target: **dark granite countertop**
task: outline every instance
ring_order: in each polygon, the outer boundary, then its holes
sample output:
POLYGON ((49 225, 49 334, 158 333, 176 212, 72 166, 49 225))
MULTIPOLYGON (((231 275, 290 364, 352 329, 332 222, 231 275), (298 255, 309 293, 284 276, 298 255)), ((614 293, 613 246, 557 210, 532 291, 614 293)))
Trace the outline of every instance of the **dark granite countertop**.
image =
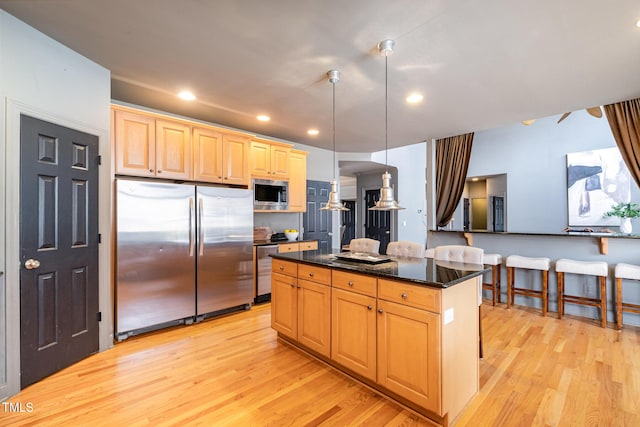
POLYGON ((498 232, 482 230, 471 230, 467 231, 463 230, 447 230, 443 229, 441 230, 429 230, 430 232, 457 233, 485 234, 492 235, 503 235, 507 236, 511 235, 516 236, 540 236, 559 237, 563 236, 584 237, 609 238, 617 238, 640 239, 640 234, 628 234, 617 232, 604 232, 596 230, 592 232, 578 231, 571 231, 554 233, 532 232, 498 232))
POLYGON ((391 261, 378 264, 370 264, 336 259, 335 255, 340 252, 336 250, 327 252, 318 250, 312 251, 271 254, 273 258, 347 271, 375 276, 383 278, 406 281, 413 284, 439 288, 446 288, 482 274, 491 270, 482 265, 440 261, 435 261, 429 258, 417 258, 391 257, 391 261))

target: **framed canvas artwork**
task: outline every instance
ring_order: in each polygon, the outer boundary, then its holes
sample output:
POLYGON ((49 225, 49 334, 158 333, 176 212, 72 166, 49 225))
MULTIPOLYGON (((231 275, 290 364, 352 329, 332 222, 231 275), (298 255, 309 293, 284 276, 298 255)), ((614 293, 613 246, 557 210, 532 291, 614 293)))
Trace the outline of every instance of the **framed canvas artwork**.
POLYGON ((622 202, 630 202, 630 174, 617 147, 607 149, 593 150, 567 154, 568 221, 568 226, 619 226, 619 218, 613 217, 605 217, 604 215, 612 206, 622 202))

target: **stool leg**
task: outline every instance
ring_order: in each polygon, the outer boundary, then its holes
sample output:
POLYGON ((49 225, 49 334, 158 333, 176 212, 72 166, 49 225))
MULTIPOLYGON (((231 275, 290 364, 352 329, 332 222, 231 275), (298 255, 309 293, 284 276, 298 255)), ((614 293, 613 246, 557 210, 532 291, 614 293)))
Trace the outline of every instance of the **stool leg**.
POLYGON ((512 298, 514 275, 514 271, 513 267, 507 267, 507 282, 508 280, 507 287, 507 309, 509 309, 512 303, 513 303, 512 298))
POLYGON ((496 266, 497 270, 497 282, 496 286, 497 290, 497 302, 500 303, 501 301, 501 266, 500 264, 496 266))
POLYGON ((482 330, 482 324, 481 317, 482 319, 481 312, 481 306, 478 306, 479 320, 479 324, 478 322, 479 328, 479 358, 483 360, 483 349, 482 330))
POLYGON ((548 291, 548 271, 543 269, 542 274, 542 311, 543 317, 545 317, 547 313, 548 305, 547 307, 548 295, 547 297, 548 291))
POLYGON ((496 267, 494 264, 492 267, 492 305, 495 306, 496 304, 496 278, 497 280, 496 273, 496 267))
POLYGON ((607 317, 606 294, 606 277, 600 275, 599 279, 600 279, 601 301, 601 311, 602 317, 601 326, 604 328, 608 327, 607 326, 607 317))
POLYGON ((622 314, 622 278, 616 278, 616 286, 617 290, 616 295, 616 321, 617 329, 620 330, 622 329, 622 323, 623 319, 622 314))
POLYGON ((559 272, 557 273, 558 295, 558 319, 562 319, 564 308, 564 274, 563 272, 559 272))

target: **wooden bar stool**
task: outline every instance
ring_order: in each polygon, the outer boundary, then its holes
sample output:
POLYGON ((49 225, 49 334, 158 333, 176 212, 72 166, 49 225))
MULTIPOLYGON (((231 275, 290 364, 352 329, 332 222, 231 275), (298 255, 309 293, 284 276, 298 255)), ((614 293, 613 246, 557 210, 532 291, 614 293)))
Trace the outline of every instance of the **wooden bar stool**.
POLYGON ((616 317, 617 329, 622 329, 623 321, 623 311, 640 314, 640 305, 636 304, 628 303, 623 302, 622 289, 622 280, 625 279, 640 281, 640 266, 630 264, 620 263, 615 266, 616 290, 616 317))
POLYGON ((607 328, 606 287, 606 278, 608 274, 608 264, 605 262, 593 262, 579 261, 567 259, 559 259, 556 263, 556 267, 558 287, 558 318, 561 319, 564 313, 564 306, 565 302, 596 307, 601 309, 601 327, 607 328), (599 278, 600 286, 600 298, 593 298, 571 295, 565 295, 564 288, 564 277, 565 273, 596 276, 599 278))
POLYGON ((535 258, 516 255, 509 255, 506 260, 508 284, 507 309, 514 303, 515 294, 533 297, 542 299, 542 315, 546 316, 548 304, 548 271, 550 267, 550 258, 542 257, 535 258), (515 279, 515 268, 531 270, 540 270, 542 273, 542 290, 537 290, 515 287, 514 283, 515 279))
POLYGON ((490 290, 492 291, 492 305, 495 306, 497 301, 499 304, 501 298, 500 294, 501 276, 501 272, 502 258, 500 254, 484 254, 483 260, 485 265, 491 265, 492 269, 491 274, 492 278, 490 283, 483 283, 482 285, 483 289, 490 290))

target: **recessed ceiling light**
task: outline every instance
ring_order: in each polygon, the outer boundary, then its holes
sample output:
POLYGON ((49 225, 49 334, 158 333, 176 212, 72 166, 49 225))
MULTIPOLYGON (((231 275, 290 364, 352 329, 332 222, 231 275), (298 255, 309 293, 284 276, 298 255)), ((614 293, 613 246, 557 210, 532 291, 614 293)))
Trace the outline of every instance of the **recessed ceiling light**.
POLYGON ((406 101, 408 103, 413 104, 421 102, 424 98, 423 95, 422 95, 418 93, 414 93, 407 96, 406 101))
POLYGON ((640 20, 638 20, 635 25, 640 28, 640 20))
POLYGON ((258 121, 266 122, 270 121, 270 117, 266 115, 259 115, 256 117, 258 121))
POLYGON ((317 129, 310 129, 307 131, 308 135, 313 136, 317 136, 319 134, 319 130, 317 129))
POLYGON ((522 123, 524 125, 528 125, 526 126, 533 124, 535 121, 535 119, 530 119, 528 120, 523 120, 522 123))
POLYGON ((479 178, 477 177, 473 177, 471 180, 475 182, 479 180, 479 178))
POLYGON ((184 90, 180 92, 179 91, 178 97, 184 100, 188 101, 192 101, 196 99, 195 95, 192 92, 184 90))

